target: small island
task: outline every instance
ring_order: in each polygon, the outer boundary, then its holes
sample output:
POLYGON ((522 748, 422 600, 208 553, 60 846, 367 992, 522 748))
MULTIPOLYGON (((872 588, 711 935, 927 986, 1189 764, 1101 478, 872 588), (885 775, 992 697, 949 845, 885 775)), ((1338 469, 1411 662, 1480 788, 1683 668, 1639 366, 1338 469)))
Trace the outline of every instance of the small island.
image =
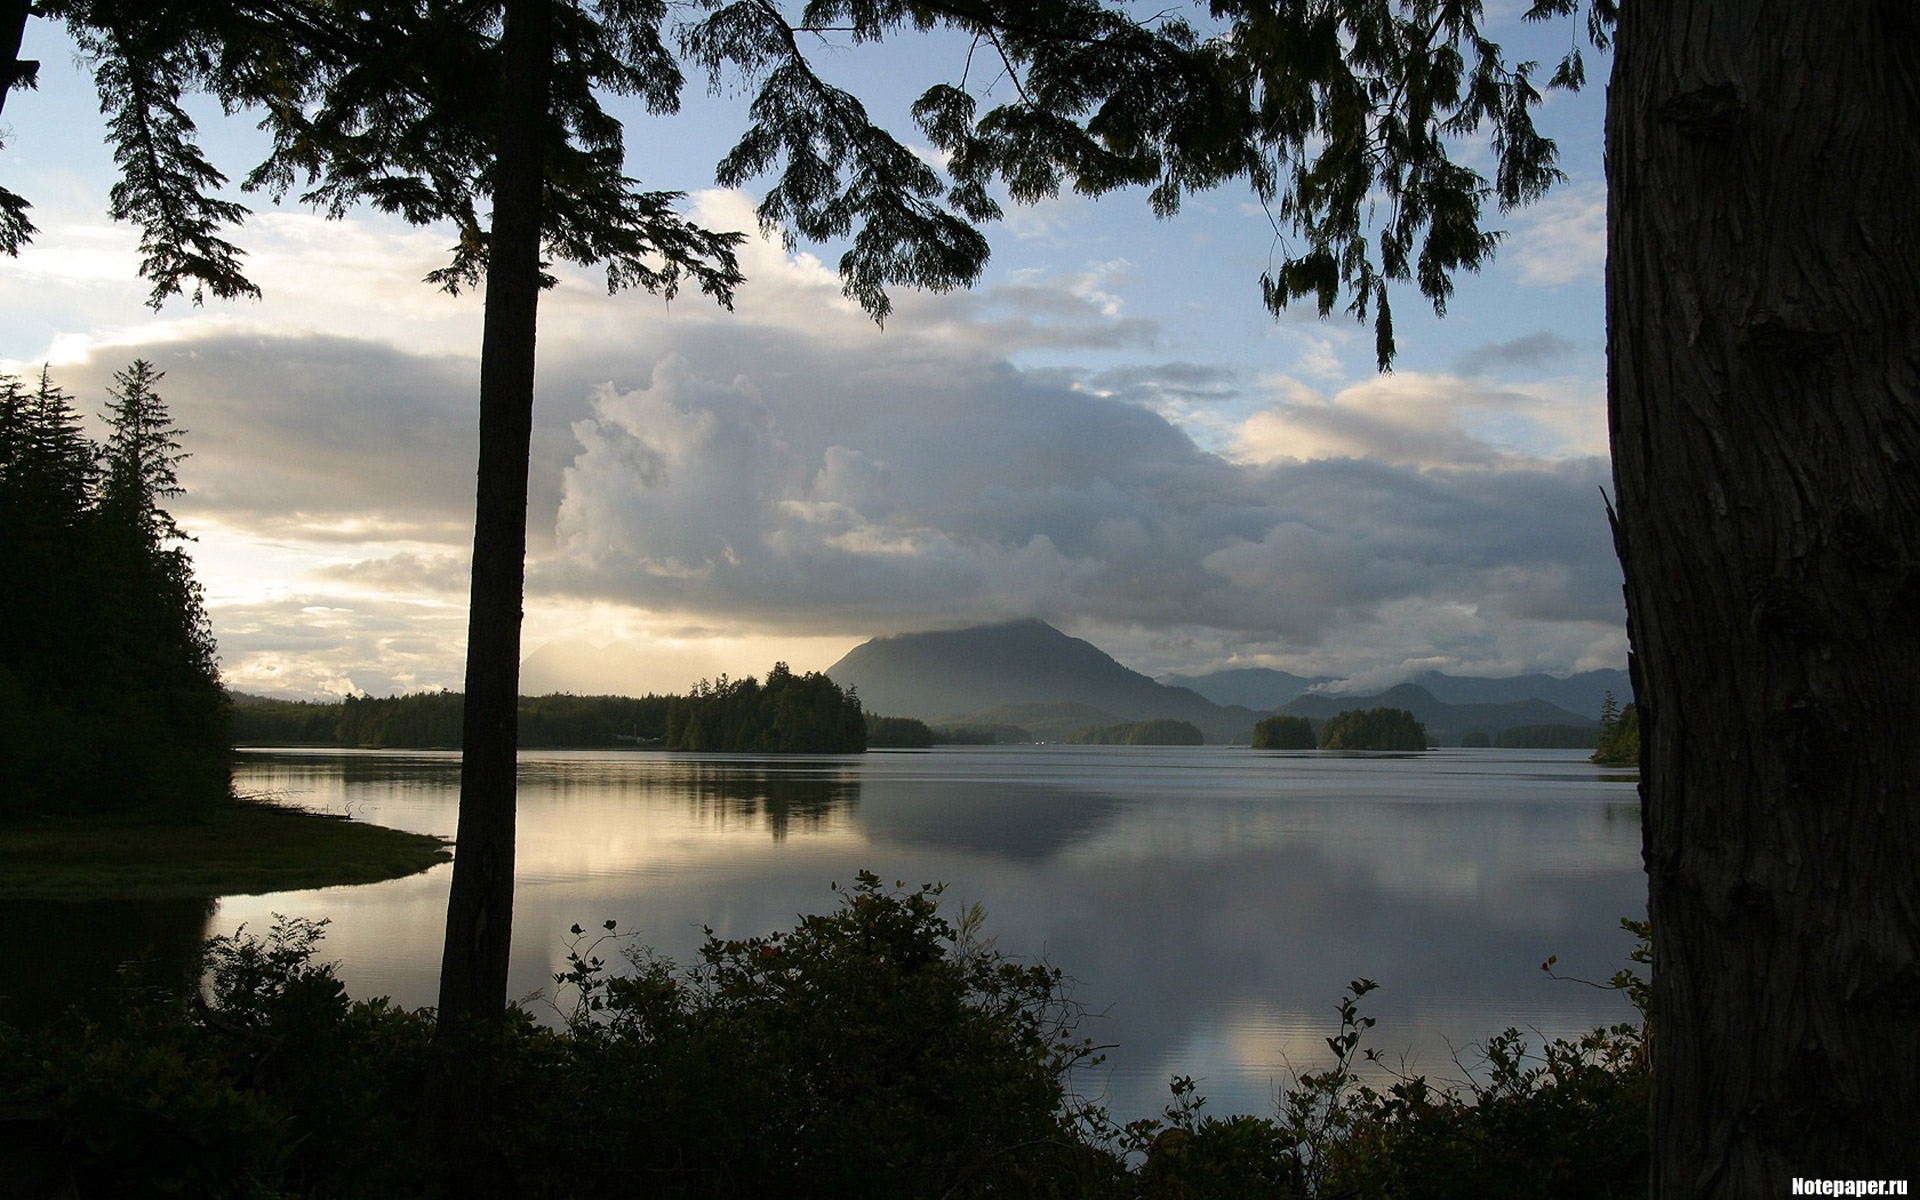
POLYGON ((1319 749, 1381 751, 1426 751, 1432 743, 1424 726, 1409 710, 1389 707, 1343 711, 1328 720, 1319 730, 1319 749))
POLYGON ((1304 716, 1279 714, 1257 721, 1253 731, 1251 745, 1253 749, 1294 750, 1311 750, 1317 748, 1318 742, 1311 722, 1304 716))

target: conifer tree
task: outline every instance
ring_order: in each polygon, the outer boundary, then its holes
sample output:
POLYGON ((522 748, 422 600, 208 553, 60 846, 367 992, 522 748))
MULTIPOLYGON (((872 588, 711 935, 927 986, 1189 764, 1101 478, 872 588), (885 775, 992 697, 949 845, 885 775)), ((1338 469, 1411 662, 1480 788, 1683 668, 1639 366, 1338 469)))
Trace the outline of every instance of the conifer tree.
POLYGON ((138 360, 118 374, 107 404, 109 431, 92 540, 98 628, 94 669, 129 735, 121 739, 120 778, 145 781, 151 799, 214 801, 226 792, 229 702, 219 678, 213 637, 191 561, 182 544, 188 537, 162 503, 182 494, 177 467, 186 456, 164 400, 154 389, 162 376, 146 360, 138 360))

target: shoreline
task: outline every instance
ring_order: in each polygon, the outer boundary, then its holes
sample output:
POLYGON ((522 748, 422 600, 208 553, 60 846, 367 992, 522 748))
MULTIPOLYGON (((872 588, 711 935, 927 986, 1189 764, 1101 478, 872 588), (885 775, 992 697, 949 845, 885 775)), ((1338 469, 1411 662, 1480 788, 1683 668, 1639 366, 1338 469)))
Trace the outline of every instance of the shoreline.
POLYGON ((64 816, 0 823, 0 899, 75 900, 122 898, 176 898, 255 894, 372 883, 411 875, 452 860, 448 843, 439 837, 408 832, 255 798, 238 798, 206 813, 179 820, 146 812, 64 816))

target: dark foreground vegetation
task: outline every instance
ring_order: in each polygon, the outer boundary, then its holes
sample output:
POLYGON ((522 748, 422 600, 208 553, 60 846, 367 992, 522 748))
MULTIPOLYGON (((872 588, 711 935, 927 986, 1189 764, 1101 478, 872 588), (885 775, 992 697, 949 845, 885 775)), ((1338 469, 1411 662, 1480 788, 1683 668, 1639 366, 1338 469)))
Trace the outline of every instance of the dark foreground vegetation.
MULTIPOLYGON (((932 887, 890 890, 863 872, 833 911, 764 937, 709 941, 686 968, 630 947, 618 972, 599 957, 625 939, 578 930, 569 970, 555 978, 561 1019, 546 1026, 518 1008, 482 1056, 508 1102, 479 1141, 498 1155, 487 1170, 503 1194, 700 1196, 1481 1197, 1644 1195, 1646 1168, 1646 1029, 1627 1024, 1531 1052, 1513 1030, 1490 1038, 1469 1082, 1446 1085, 1367 1073, 1363 980, 1342 1001, 1328 1069, 1299 1077, 1269 1115, 1212 1116, 1190 1080, 1177 1079, 1164 1115, 1119 1126, 1075 1089, 1099 1058, 1078 1032, 1059 970, 1010 961, 983 938, 978 908, 945 920, 932 887)), ((318 952, 319 924, 284 919, 265 937, 217 938, 207 949, 207 997, 130 991, 116 1012, 27 1034, 0 1028, 0 1104, 44 1119, 37 1166, 89 1196, 400 1197, 444 1195, 445 1168, 413 1128, 429 1055, 432 1015, 350 998, 318 952)), ((1639 983, 1625 972, 1614 983, 1639 995, 1639 983)))

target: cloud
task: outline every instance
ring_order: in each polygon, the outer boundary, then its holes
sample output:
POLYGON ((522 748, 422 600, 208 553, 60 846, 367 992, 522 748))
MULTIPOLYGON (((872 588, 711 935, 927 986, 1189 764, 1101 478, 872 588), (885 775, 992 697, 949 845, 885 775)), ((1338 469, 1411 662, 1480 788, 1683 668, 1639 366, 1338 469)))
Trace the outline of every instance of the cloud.
MULTIPOLYGON (((557 553, 536 572, 540 589, 658 611, 685 611, 798 633, 880 632, 1028 615, 1119 629, 1185 626, 1298 650, 1374 624, 1395 603, 1422 603, 1465 610, 1480 636, 1494 623, 1541 620, 1581 626, 1618 621, 1618 582, 1596 493, 1607 474, 1604 459, 1534 460, 1488 447, 1455 430, 1452 455, 1233 460, 1207 453, 1164 418, 1137 405, 958 353, 932 378, 911 339, 848 372, 792 346, 777 375, 708 376, 689 352, 664 357, 641 388, 601 390, 588 417, 573 425, 580 446, 564 477, 557 553)), ((1433 441, 1436 426, 1416 424, 1386 440, 1397 446, 1433 441)), ((1384 439, 1385 409, 1362 430, 1384 439)), ((726 367, 743 366, 738 345, 726 367)))
POLYGON ((410 540, 464 542, 470 531, 476 439, 475 378, 470 360, 409 352, 369 340, 314 334, 243 334, 216 327, 155 342, 95 343, 87 360, 62 369, 59 381, 91 408, 112 384, 112 375, 135 357, 147 357, 165 374, 157 389, 187 436, 186 495, 176 508, 183 519, 210 518, 262 533, 324 541, 410 540))
POLYGON ((1607 212, 1604 184, 1596 182, 1561 188, 1517 214, 1516 227, 1501 256, 1518 266, 1522 286, 1547 287, 1599 280, 1603 276, 1606 253, 1607 212))
POLYGON ((1496 470, 1606 453, 1606 434, 1602 398, 1577 385, 1541 381, 1493 386, 1451 375, 1407 371, 1368 377, 1329 396, 1292 377, 1275 377, 1264 384, 1279 400, 1244 420, 1228 452, 1241 461, 1270 463, 1335 458, 1363 458, 1418 467, 1475 467, 1496 470))
MULTIPOLYGON (((1598 397, 1584 384, 1503 377, 1499 387, 1445 373, 1261 379, 1246 363, 1155 355, 1165 331, 1127 305, 1129 264, 1116 260, 954 295, 901 294, 884 330, 848 302, 827 265, 756 238, 743 247, 749 282, 731 314, 700 298, 605 297, 597 281, 569 276, 544 301, 531 489, 527 644, 589 645, 616 659, 627 641, 720 639, 748 657, 743 665, 688 650, 651 659, 672 676, 635 681, 633 689, 685 687, 684 670, 765 670, 777 643, 802 639, 821 658, 872 634, 1026 616, 1049 618, 1150 671, 1233 657, 1338 672, 1436 662, 1566 667, 1619 650, 1619 581, 1596 492, 1608 478, 1598 397)), ((297 306, 100 329, 81 340, 61 382, 90 398, 136 353, 155 360, 191 452, 180 516, 207 536, 199 548, 224 662, 237 686, 284 692, 458 685, 473 480, 476 363, 451 311, 416 345, 395 338, 424 289, 404 266, 358 297, 333 296, 327 333, 303 325, 297 306)), ((289 280, 311 265, 320 303, 329 249, 309 225, 276 226, 289 280)), ((1463 360, 1523 368, 1556 350, 1550 334, 1481 348, 1463 360)), ((696 200, 709 225, 752 228, 745 198, 713 192, 696 200)), ((349 253, 420 252, 375 230, 347 238, 349 253)), ((545 660, 580 663, 595 652, 575 650, 545 660)))
POLYGON ((1455 359, 1455 367, 1460 374, 1469 376, 1478 375, 1500 368, 1521 368, 1534 369, 1560 365, 1580 350, 1579 346, 1571 340, 1553 332, 1544 330, 1500 342, 1481 345, 1463 353, 1455 359))

